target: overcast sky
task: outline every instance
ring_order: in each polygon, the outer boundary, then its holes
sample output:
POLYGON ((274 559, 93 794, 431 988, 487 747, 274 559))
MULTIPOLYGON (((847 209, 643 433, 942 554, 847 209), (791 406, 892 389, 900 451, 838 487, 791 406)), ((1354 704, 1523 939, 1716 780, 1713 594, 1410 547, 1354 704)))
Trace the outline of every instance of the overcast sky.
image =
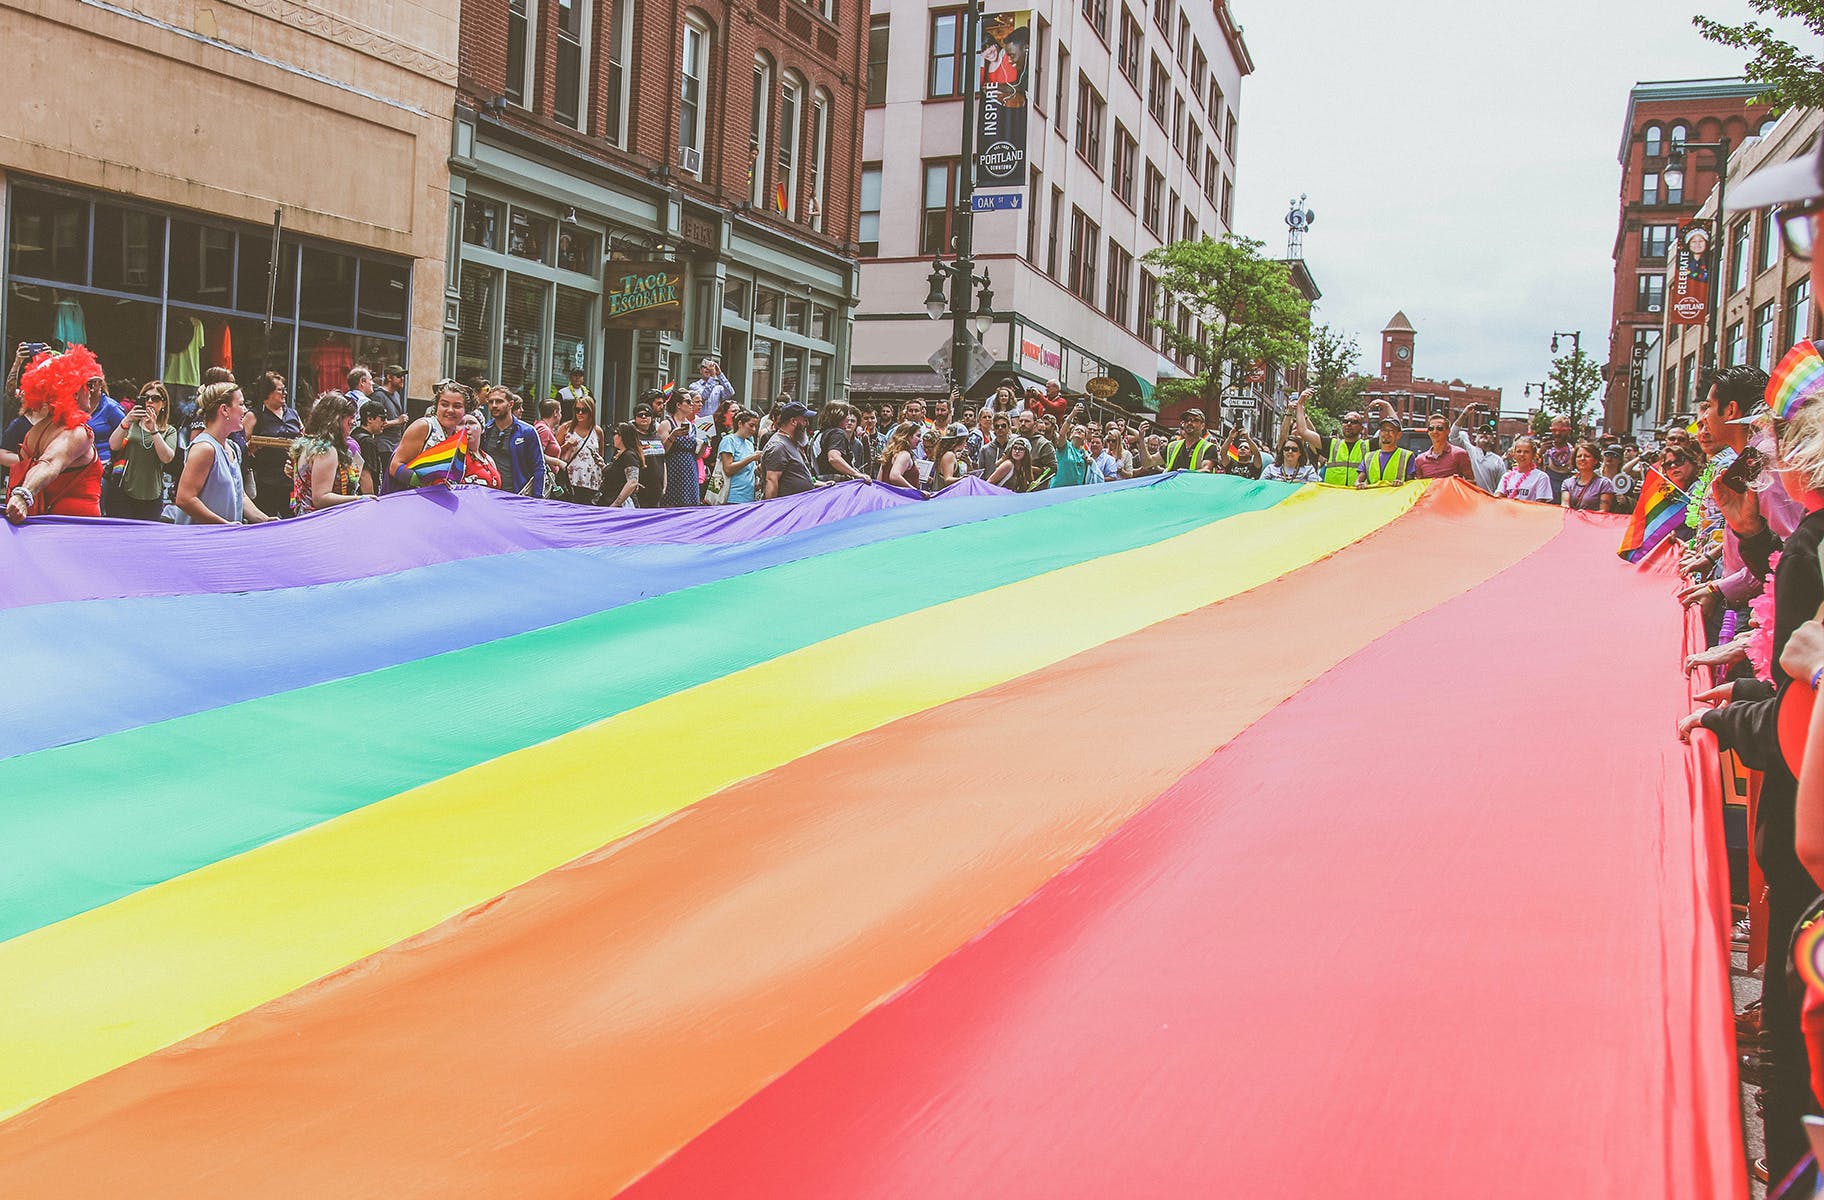
POLYGON ((1629 87, 1641 81, 1740 75, 1742 54, 1704 41, 1688 21, 1693 10, 1731 22, 1751 14, 1742 0, 1552 0, 1497 5, 1484 0, 1403 0, 1377 5, 1348 0, 1230 0, 1258 69, 1243 84, 1236 230, 1284 254, 1288 201, 1304 191, 1317 215, 1304 255, 1323 293, 1315 319, 1358 335, 1366 372, 1378 373, 1379 331, 1396 310, 1404 310, 1417 330, 1416 375, 1502 388, 1507 411, 1523 410, 1522 385, 1546 378, 1552 330, 1581 330, 1591 357, 1606 362, 1613 279, 1612 251, 1619 215, 1619 150, 1629 87))

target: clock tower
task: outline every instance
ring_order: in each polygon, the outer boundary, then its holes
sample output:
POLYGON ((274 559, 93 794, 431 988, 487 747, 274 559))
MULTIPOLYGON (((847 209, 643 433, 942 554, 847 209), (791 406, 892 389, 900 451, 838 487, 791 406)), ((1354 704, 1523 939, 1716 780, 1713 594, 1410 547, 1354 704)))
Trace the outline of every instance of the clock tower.
POLYGON ((1416 332, 1402 310, 1396 313, 1382 332, 1381 380, 1388 385, 1409 386, 1413 379, 1413 355, 1416 332))

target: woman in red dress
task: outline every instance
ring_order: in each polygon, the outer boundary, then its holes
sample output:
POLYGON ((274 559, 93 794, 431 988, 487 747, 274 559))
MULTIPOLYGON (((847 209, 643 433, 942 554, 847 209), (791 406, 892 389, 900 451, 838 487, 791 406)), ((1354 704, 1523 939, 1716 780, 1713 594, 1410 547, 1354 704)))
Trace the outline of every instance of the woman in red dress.
POLYGON ((88 424, 89 381, 102 378, 100 364, 84 346, 72 345, 65 354, 42 353, 25 369, 20 385, 22 411, 32 423, 9 475, 6 519, 13 524, 21 524, 28 516, 55 515, 99 517, 103 470, 88 424))

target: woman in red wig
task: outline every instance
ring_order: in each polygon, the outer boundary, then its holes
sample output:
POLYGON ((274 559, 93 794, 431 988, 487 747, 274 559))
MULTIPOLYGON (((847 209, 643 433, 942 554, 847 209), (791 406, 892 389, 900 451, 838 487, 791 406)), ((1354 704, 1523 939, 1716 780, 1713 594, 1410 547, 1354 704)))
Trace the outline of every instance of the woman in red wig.
POLYGON ((90 380, 103 377, 99 363, 85 347, 72 344, 65 354, 42 353, 25 370, 20 383, 22 410, 31 422, 20 450, 20 458, 9 474, 6 517, 13 525, 38 515, 100 516, 102 468, 87 421, 89 414, 84 404, 90 380))

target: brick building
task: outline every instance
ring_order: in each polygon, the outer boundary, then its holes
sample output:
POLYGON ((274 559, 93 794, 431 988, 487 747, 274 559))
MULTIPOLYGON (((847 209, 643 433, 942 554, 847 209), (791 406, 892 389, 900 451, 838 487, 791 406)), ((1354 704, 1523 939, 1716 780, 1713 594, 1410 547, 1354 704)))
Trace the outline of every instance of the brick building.
POLYGON ((1383 399, 1389 401, 1408 427, 1420 426, 1432 412, 1443 412, 1453 417, 1470 403, 1480 404, 1489 414, 1500 414, 1502 389, 1470 386, 1459 379, 1440 381, 1415 376, 1414 370, 1416 359, 1416 330, 1403 312, 1396 312, 1382 332, 1379 376, 1369 380, 1365 393, 1368 400, 1383 399))
POLYGON ((444 308, 445 368, 457 378, 489 377, 533 394, 547 395, 578 365, 602 401, 605 420, 629 412, 633 396, 668 379, 693 378, 698 357, 719 355, 741 401, 760 403, 782 392, 816 402, 845 393, 856 282, 855 246, 865 13, 838 0, 740 0, 701 7, 647 0, 463 0, 451 189, 449 289, 444 308), (622 279, 654 274, 676 284, 679 306, 631 313, 622 279))
MULTIPOLYGON (((1721 346, 1717 361, 1724 366, 1747 364, 1769 371, 1795 342, 1824 335, 1811 292, 1810 262, 1787 254, 1778 229, 1767 211, 1732 214, 1723 229, 1716 269, 1712 273, 1718 310, 1717 331, 1721 346)), ((1674 399, 1663 414, 1695 412, 1706 347, 1706 327, 1666 324, 1645 368, 1659 379, 1660 395, 1674 399)), ((1732 185, 1765 165, 1815 153, 1816 140, 1824 129, 1824 113, 1811 109, 1788 112, 1731 155, 1728 173, 1732 185)), ((1701 219, 1715 221, 1717 197, 1712 187, 1695 214, 1701 219)))
POLYGON ((1637 417, 1661 411, 1659 372, 1643 373, 1639 415, 1629 410, 1634 345, 1655 341, 1664 322, 1666 272, 1681 223, 1689 221, 1716 183, 1715 156, 1709 151, 1679 152, 1685 142, 1713 143, 1725 136, 1738 147, 1770 123, 1766 107, 1750 103, 1760 88, 1741 79, 1704 79, 1641 83, 1631 88, 1619 156, 1621 168, 1620 217, 1613 249, 1614 271, 1613 311, 1605 376, 1604 427, 1612 432, 1631 432, 1637 417), (1668 187, 1666 168, 1677 161, 1685 170, 1681 188, 1668 187))

